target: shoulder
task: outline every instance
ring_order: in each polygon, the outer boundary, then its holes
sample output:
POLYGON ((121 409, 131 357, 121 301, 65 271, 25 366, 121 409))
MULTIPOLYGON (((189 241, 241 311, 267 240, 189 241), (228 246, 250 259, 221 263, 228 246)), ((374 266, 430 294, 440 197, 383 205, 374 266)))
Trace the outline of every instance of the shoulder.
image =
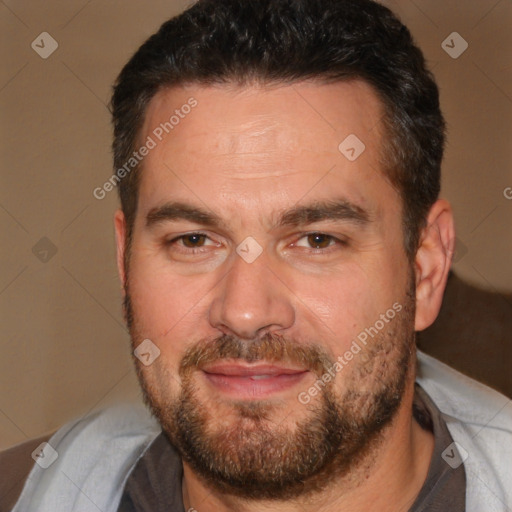
POLYGON ((435 401, 438 408, 445 414, 465 423, 487 428, 500 430, 512 435, 512 403, 511 399, 487 386, 465 375, 436 359, 418 350, 418 363, 417 380, 435 401))
POLYGON ((467 512, 475 510, 502 511, 505 503, 507 507, 512 508, 512 423, 512 400, 504 395, 464 375, 432 357, 418 351, 418 364, 417 381, 439 408, 455 443, 465 467, 467 480, 467 512))
POLYGON ((56 432, 43 447, 42 458, 33 464, 14 511, 44 511, 85 509, 93 502, 103 510, 111 510, 118 497, 124 482, 136 461, 161 431, 157 422, 141 404, 120 404, 99 411, 68 423, 56 432))

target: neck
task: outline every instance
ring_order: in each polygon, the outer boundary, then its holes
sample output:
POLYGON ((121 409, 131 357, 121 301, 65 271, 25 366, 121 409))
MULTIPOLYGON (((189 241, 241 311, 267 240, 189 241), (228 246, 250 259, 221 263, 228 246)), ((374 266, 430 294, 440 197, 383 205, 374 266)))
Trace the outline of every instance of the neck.
POLYGON ((427 476, 434 445, 434 438, 431 432, 424 431, 414 419, 412 413, 412 404, 414 393, 414 379, 409 384, 402 403, 394 419, 377 440, 375 446, 353 471, 321 492, 291 501, 247 501, 231 495, 222 494, 206 486, 185 462, 182 486, 185 510, 196 510, 200 512, 251 512, 269 510, 277 512, 327 512, 345 510, 353 512, 365 512, 369 510, 378 510, 384 512, 409 509, 419 492, 427 476))

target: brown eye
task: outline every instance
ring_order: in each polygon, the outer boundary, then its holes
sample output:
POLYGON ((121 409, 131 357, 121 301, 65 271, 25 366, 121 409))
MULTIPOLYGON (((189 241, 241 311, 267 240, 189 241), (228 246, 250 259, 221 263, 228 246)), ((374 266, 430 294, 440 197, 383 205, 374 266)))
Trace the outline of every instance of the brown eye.
POLYGON ((183 245, 186 247, 190 248, 201 247, 203 246, 206 239, 206 235, 197 233, 193 234, 185 235, 181 237, 183 245))
POLYGON ((312 233, 307 236, 307 241, 311 247, 317 249, 321 249, 329 247, 334 238, 329 235, 318 233, 312 233))
POLYGON ((308 251, 312 254, 322 255, 323 254, 327 255, 348 246, 348 242, 344 239, 320 232, 312 232, 308 233, 304 233, 295 243, 291 244, 296 247, 300 247, 302 251, 308 251))

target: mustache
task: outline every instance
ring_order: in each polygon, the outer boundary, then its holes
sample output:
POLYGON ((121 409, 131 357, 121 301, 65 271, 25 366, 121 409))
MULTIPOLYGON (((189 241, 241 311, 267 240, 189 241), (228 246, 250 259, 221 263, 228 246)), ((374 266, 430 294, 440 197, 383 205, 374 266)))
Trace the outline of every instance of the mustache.
POLYGON ((244 340, 228 335, 223 335, 212 340, 202 340, 186 351, 180 364, 179 373, 183 377, 195 370, 203 368, 207 365, 225 359, 234 359, 250 363, 260 361, 289 364, 300 367, 313 372, 320 378, 334 364, 334 360, 321 346, 314 344, 300 344, 292 341, 276 333, 268 333, 259 339, 251 341, 244 340))

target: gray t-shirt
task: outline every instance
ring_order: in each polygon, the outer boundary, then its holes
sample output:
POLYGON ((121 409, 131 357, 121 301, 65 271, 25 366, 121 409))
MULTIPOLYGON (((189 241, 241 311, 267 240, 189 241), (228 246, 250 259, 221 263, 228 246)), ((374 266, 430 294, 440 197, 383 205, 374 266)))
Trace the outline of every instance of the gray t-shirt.
MULTIPOLYGON (((185 512, 182 497, 182 481, 183 471, 181 458, 164 433, 162 432, 154 441, 132 470, 124 489, 118 512, 185 512)), ((442 457, 442 453, 454 442, 438 408, 422 388, 416 383, 413 413, 415 418, 422 428, 433 432, 435 440, 434 450, 426 480, 420 492, 408 512, 465 512, 466 477, 463 463, 454 469, 442 457)), ((452 454, 450 450, 444 455, 449 459, 452 454)))

